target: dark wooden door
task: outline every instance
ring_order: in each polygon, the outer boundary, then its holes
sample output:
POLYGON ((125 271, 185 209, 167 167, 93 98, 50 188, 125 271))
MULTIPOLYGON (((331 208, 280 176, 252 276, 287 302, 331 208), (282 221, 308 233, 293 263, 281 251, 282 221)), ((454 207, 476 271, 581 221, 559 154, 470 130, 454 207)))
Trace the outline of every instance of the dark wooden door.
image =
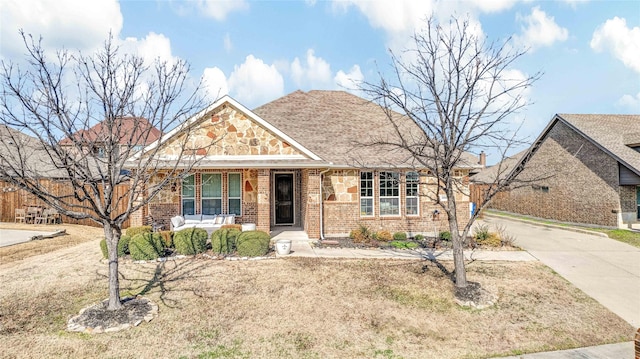
POLYGON ((293 174, 275 174, 274 183, 275 181, 275 224, 294 224, 294 189, 293 174))

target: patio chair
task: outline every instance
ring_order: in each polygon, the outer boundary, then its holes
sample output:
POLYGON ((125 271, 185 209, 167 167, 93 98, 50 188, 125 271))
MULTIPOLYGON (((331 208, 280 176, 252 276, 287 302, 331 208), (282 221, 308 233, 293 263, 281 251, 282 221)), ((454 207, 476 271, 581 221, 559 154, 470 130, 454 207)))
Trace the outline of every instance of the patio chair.
POLYGON ((16 208, 15 211, 15 220, 14 218, 15 223, 21 222, 22 223, 26 223, 26 210, 23 208, 16 208))
POLYGON ((40 210, 41 211, 39 207, 28 207, 26 211, 26 222, 29 223, 35 223, 35 221, 36 217, 40 214, 40 210))
POLYGON ((53 208, 50 208, 49 211, 49 215, 47 221, 47 223, 56 224, 62 223, 62 218, 60 214, 57 209, 53 208))
POLYGON ((48 224, 49 222, 50 211, 49 209, 45 209, 41 211, 41 212, 37 214, 34 220, 34 224, 48 224))

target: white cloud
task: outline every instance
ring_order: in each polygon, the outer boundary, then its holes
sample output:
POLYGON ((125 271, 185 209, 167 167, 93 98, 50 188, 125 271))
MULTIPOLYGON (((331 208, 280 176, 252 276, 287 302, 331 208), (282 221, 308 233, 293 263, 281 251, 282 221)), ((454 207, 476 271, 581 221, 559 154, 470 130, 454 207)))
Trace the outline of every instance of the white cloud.
POLYGON ((594 31, 590 44, 591 48, 597 52, 606 51, 610 52, 618 59, 623 62, 625 66, 639 73, 640 73, 640 27, 635 27, 631 28, 627 27, 626 20, 622 18, 615 17, 608 20, 594 31))
POLYGON ((479 9, 483 12, 487 13, 498 12, 511 8, 516 1, 517 0, 472 0, 471 2, 479 9))
POLYGON ((171 63, 175 62, 176 59, 172 55, 170 39, 162 34, 158 34, 151 32, 143 39, 139 39, 131 37, 124 39, 120 45, 124 51, 142 57, 147 65, 151 64, 157 59, 171 63))
POLYGON ((245 105, 249 107, 262 104, 279 97, 284 94, 284 79, 274 65, 267 65, 262 60, 251 55, 246 57, 244 63, 239 66, 236 65, 228 80, 228 87, 233 97, 245 105))
POLYGON ((218 21, 221 21, 225 20, 228 14, 234 11, 240 11, 245 10, 249 8, 249 4, 244 0, 198 0, 195 4, 200 11, 206 16, 210 17, 218 21))
POLYGON ((203 81, 203 87, 206 92, 206 98, 213 102, 218 98, 228 94, 229 92, 227 79, 223 71, 217 67, 211 68, 205 68, 202 79, 203 81))
POLYGON ((375 28, 380 28, 390 33, 413 31, 420 21, 433 12, 433 3, 429 0, 409 0, 387 1, 353 0, 347 0, 345 1, 333 1, 333 8, 337 10, 347 11, 350 6, 356 6, 367 18, 371 26, 375 28))
POLYGON ((223 39, 223 43, 225 51, 228 53, 232 50, 233 46, 229 33, 226 33, 223 39))
POLYGON ((559 41, 565 41, 568 37, 568 29, 558 26, 553 16, 549 16, 537 6, 532 8, 531 15, 522 16, 518 13, 515 20, 524 24, 521 28, 522 30, 522 35, 515 36, 516 43, 523 45, 533 51, 541 47, 550 46, 559 41))
POLYGON ((54 1, 40 0, 25 1, 21 0, 1 0, 0 5, 0 38, 2 39, 0 53, 2 57, 10 57, 24 54, 24 46, 18 32, 21 27, 27 34, 33 34, 36 39, 42 35, 44 39, 43 45, 48 49, 56 49, 64 47, 70 49, 79 49, 85 51, 91 51, 102 45, 110 31, 116 38, 122 29, 123 17, 117 0, 76 1, 72 0, 58 0, 54 1))
POLYGON ((640 92, 634 96, 632 95, 626 94, 619 99, 616 104, 619 107, 625 108, 631 112, 637 113, 640 112, 640 92))
POLYGON ((308 88, 319 89, 326 88, 331 85, 332 75, 330 64, 323 59, 315 56, 313 49, 308 49, 306 55, 306 60, 304 65, 297 56, 291 64, 291 75, 294 82, 299 88, 308 88))
POLYGON ((364 76, 361 71, 360 67, 358 65, 354 65, 347 74, 341 70, 338 71, 334 78, 334 80, 339 89, 343 89, 353 91, 357 91, 358 85, 364 81, 364 76))

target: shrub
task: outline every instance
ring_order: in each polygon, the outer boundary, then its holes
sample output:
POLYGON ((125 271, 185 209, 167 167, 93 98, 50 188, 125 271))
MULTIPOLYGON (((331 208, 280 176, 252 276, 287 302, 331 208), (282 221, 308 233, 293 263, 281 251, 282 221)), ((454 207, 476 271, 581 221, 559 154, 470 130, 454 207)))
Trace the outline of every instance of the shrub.
POLYGON ((249 257, 262 256, 267 254, 269 248, 270 238, 269 234, 265 232, 255 230, 257 231, 249 231, 241 232, 236 239, 237 256, 247 256, 249 257))
POLYGON ((129 243, 129 249, 132 260, 154 260, 164 254, 164 246, 162 237, 157 233, 152 233, 148 232, 146 233, 140 233, 132 237, 129 243))
POLYGON ((220 229, 235 229, 239 231, 242 231, 242 225, 240 224, 225 224, 220 227, 220 229))
POLYGON ((182 230, 175 233, 173 237, 173 241, 176 251, 181 254, 188 255, 194 255, 206 251, 206 245, 208 237, 207 231, 201 228, 190 228, 182 230))
POLYGON ((481 239, 476 239, 476 242, 480 245, 494 247, 499 247, 503 244, 499 236, 495 233, 491 232, 485 238, 481 239))
POLYGON ((389 231, 385 230, 382 230, 377 232, 375 237, 374 239, 387 242, 392 240, 393 238, 393 237, 389 231))
POLYGON ((103 238, 100 242, 100 246, 102 254, 104 259, 108 259, 108 249, 106 241, 106 238, 103 238))
POLYGON ((393 235, 393 239, 396 240, 406 240, 407 238, 407 234, 404 232, 395 232, 393 235))
POLYGON ((135 227, 129 227, 126 231, 126 235, 132 238, 138 234, 143 233, 151 233, 152 231, 152 227, 150 226, 137 226, 135 227))
POLYGON ((160 231, 159 233, 160 235, 163 239, 165 248, 173 248, 173 238, 174 232, 172 231, 160 231))
POLYGON ((475 240, 479 243, 487 239, 491 234, 489 230, 489 226, 487 225, 478 225, 478 226, 474 228, 474 234, 473 236, 475 240))
POLYGON ((451 239, 451 233, 448 231, 443 231, 439 232, 439 239, 443 241, 450 241, 451 239))
POLYGON ((359 224, 358 228, 351 231, 350 234, 350 238, 356 243, 370 243, 374 238, 374 233, 367 227, 365 225, 359 224))
POLYGON ((421 241, 425 239, 425 236, 421 234, 418 234, 414 236, 414 239, 418 241, 421 241))
MULTIPOLYGON (((120 239, 117 246, 117 256, 122 257, 129 253, 129 248, 130 236, 123 235, 120 239)), ((104 259, 108 259, 108 249, 107 245, 106 238, 103 238, 100 242, 100 246, 104 259)))
POLYGON ((131 238, 130 236, 126 235, 122 235, 118 243, 118 257, 122 257, 130 253, 129 249, 129 245, 131 238))
POLYGON ((219 229, 212 233, 211 240, 212 252, 219 254, 229 254, 235 251, 236 245, 236 240, 237 236, 242 232, 235 228, 227 228, 223 227, 219 229))

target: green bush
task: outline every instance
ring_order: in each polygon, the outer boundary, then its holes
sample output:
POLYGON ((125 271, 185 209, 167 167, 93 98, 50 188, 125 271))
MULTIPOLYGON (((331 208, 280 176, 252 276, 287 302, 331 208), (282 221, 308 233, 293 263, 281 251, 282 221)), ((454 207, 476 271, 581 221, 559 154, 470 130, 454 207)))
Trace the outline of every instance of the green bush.
POLYGON ((157 233, 139 233, 132 237, 129 243, 129 249, 132 260, 154 260, 164 254, 164 246, 162 237, 157 233))
POLYGON ((152 231, 152 227, 150 226, 137 226, 135 227, 129 227, 126 231, 126 235, 132 238, 138 234, 143 233, 151 233, 152 231))
POLYGON ((375 237, 374 239, 385 242, 391 241, 393 238, 392 234, 388 231, 386 230, 382 230, 377 232, 375 237))
POLYGON ((176 251, 181 254, 188 255, 194 255, 206 251, 206 244, 208 237, 206 230, 199 228, 188 228, 174 233, 173 241, 176 251))
MULTIPOLYGON (((117 247, 118 257, 122 257, 129 253, 129 245, 130 237, 125 235, 123 235, 120 239, 117 247)), ((106 239, 107 238, 103 238, 100 242, 100 247, 104 258, 108 260, 108 249, 106 239)))
POLYGON ((253 257, 266 255, 268 252, 270 240, 269 234, 265 232, 255 230, 257 231, 249 231, 241 232, 236 239, 237 256, 243 256, 253 257))
POLYGON ((118 257, 122 257, 129 253, 129 245, 131 238, 130 236, 126 235, 122 235, 118 243, 118 257))
POLYGON ((407 239, 407 235, 406 232, 395 232, 393 235, 393 239, 396 240, 405 240, 407 239))
POLYGON ((106 238, 103 238, 100 242, 100 246, 102 254, 104 259, 108 259, 108 249, 106 241, 106 238))
POLYGON ((451 233, 448 231, 443 231, 439 232, 439 239, 443 241, 450 241, 451 239, 451 233))
POLYGON ((418 241, 421 241, 425 239, 425 236, 421 234, 418 234, 414 236, 414 239, 418 241))
POLYGON ((226 228, 222 227, 224 228, 219 229, 212 233, 211 240, 212 252, 219 254, 229 254, 235 251, 236 245, 236 240, 237 236, 242 232, 235 228, 226 228))

